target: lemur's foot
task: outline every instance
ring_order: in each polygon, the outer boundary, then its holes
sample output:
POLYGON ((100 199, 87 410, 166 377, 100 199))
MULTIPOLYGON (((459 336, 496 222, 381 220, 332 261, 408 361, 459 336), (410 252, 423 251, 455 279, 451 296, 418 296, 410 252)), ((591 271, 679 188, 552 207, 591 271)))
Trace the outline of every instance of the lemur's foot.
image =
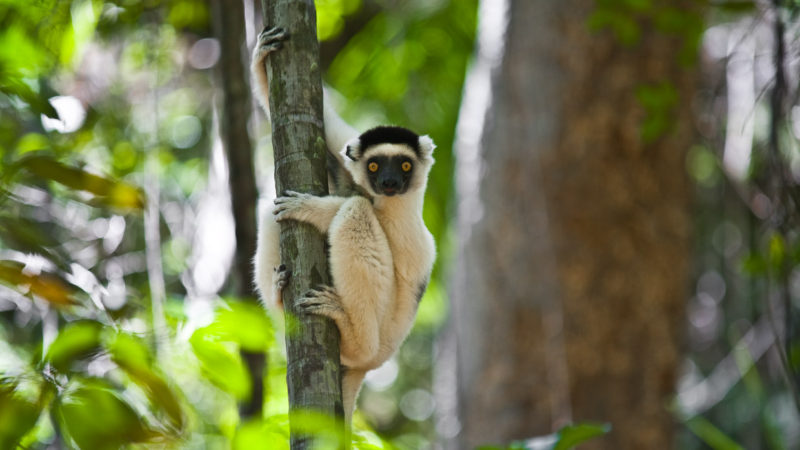
POLYGON ((279 197, 274 200, 275 206, 273 213, 275 216, 275 220, 279 222, 284 220, 297 219, 299 214, 305 206, 305 202, 313 196, 309 194, 301 193, 293 191, 285 191, 283 196, 279 197))
POLYGON ((283 308, 283 291, 286 286, 291 275, 291 271, 287 269, 285 265, 281 264, 280 266, 274 268, 273 285, 273 295, 272 297, 278 307, 283 308))
POLYGON ((275 285, 278 290, 281 291, 285 288, 291 275, 291 271, 287 269, 285 265, 281 264, 280 266, 274 268, 275 276, 274 274, 275 285))
POLYGON ((258 37, 257 50, 259 58, 263 58, 268 54, 282 48, 282 43, 289 38, 289 33, 281 27, 268 27, 270 26, 264 28, 258 37))
POLYGON ((344 313, 339 296, 333 288, 329 286, 323 286, 319 288, 307 291, 303 296, 295 301, 295 306, 299 312, 327 316, 334 319, 344 313))

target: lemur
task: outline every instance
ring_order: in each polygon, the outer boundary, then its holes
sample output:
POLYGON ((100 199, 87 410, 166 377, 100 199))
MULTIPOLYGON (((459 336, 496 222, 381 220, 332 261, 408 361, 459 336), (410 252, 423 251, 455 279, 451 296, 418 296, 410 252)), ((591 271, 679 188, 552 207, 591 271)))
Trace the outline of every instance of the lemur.
MULTIPOLYGON (((435 243, 422 218, 423 202, 429 171, 434 161, 432 155, 435 145, 430 138, 397 126, 378 126, 359 135, 324 101, 324 124, 327 145, 336 162, 333 168, 350 177, 361 193, 353 196, 317 196, 289 191, 275 199, 273 209, 261 213, 255 262, 257 287, 268 307, 283 308, 282 292, 290 273, 279 257, 279 222, 294 220, 308 223, 327 236, 332 285, 308 291, 294 302, 299 312, 328 316, 336 323, 341 335, 340 358, 344 371, 342 383, 343 404, 347 423, 351 420, 356 398, 367 371, 377 368, 394 354, 409 332, 420 300, 427 286, 435 257, 435 243)), ((270 53, 281 48, 289 33, 281 29, 268 27, 260 33, 253 55, 251 67, 257 96, 268 115, 268 81, 264 61, 270 53)))

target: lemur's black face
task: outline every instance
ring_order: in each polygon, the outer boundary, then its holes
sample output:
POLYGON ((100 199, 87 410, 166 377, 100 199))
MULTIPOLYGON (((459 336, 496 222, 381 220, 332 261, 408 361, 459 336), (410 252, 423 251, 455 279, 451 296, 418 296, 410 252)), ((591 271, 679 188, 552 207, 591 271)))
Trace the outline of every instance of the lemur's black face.
POLYGON ((381 195, 392 196, 405 193, 407 190, 414 171, 414 161, 410 157, 402 155, 390 156, 376 155, 376 156, 368 158, 366 162, 367 176, 372 189, 376 193, 381 195))

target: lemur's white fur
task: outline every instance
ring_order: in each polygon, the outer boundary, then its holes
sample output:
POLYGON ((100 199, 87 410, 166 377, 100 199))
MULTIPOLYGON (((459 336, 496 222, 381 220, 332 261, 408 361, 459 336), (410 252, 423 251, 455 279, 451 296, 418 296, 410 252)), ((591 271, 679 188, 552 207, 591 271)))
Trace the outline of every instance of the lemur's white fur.
MULTIPOLYGON (((276 199, 274 209, 262 208, 256 257, 256 283, 267 306, 282 308, 282 290, 288 273, 280 268, 278 221, 295 220, 311 224, 328 237, 332 286, 309 292, 294 302, 298 309, 329 317, 335 321, 341 334, 341 364, 346 367, 343 378, 343 398, 346 420, 350 420, 360 386, 367 371, 379 367, 397 350, 411 328, 419 299, 427 284, 435 257, 434 239, 422 220, 423 200, 435 145, 427 135, 419 138, 419 154, 405 144, 382 143, 361 149, 358 135, 325 101, 324 116, 327 145, 353 179, 372 198, 330 196, 320 197, 294 192, 276 199), (377 155, 388 156, 404 155, 413 161, 414 168, 406 192, 397 195, 387 196, 375 191, 368 180, 366 159, 377 155)), ((270 52, 276 50, 285 36, 273 29, 261 33, 253 57, 252 68, 257 97, 267 111, 267 77, 263 62, 270 52)))

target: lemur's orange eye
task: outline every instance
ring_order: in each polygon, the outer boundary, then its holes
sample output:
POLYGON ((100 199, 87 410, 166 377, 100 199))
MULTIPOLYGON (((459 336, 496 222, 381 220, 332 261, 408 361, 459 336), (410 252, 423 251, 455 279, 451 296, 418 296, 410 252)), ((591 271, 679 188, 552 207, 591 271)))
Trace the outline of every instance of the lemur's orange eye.
POLYGON ((401 167, 404 172, 407 172, 411 170, 412 166, 413 165, 409 162, 407 161, 402 163, 401 167))
POLYGON ((376 172, 378 169, 378 163, 374 162, 370 162, 368 165, 368 170, 371 172, 376 172))

